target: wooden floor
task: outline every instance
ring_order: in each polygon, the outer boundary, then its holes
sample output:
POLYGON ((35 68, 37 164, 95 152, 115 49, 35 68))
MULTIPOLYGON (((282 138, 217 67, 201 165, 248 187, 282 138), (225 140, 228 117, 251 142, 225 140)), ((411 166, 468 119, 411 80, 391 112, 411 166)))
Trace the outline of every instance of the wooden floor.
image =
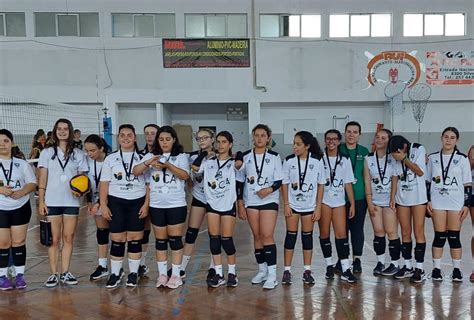
MULTIPOLYGON (((371 272, 376 260, 371 243, 373 238, 369 219, 366 223, 366 241, 363 260, 363 270, 360 283, 354 285, 346 284, 337 279, 330 281, 324 279, 324 264, 318 240, 315 236, 316 253, 313 261, 316 283, 313 287, 305 287, 299 279, 302 269, 301 245, 298 239, 293 268, 294 282, 291 286, 278 286, 275 290, 265 291, 259 286, 251 285, 250 280, 256 270, 251 237, 247 223, 239 221, 235 237, 238 257, 237 270, 240 282, 237 288, 207 289, 205 278, 209 261, 207 232, 204 226, 196 244, 196 254, 189 264, 185 285, 175 291, 154 288, 157 275, 154 259, 154 246, 150 246, 147 263, 151 270, 147 278, 141 279, 139 287, 132 289, 123 287, 113 290, 105 290, 105 281, 91 282, 87 279, 96 266, 95 226, 92 218, 81 212, 71 270, 78 277, 79 285, 70 287, 64 286, 50 289, 42 286, 49 274, 46 249, 39 244, 38 220, 35 216, 30 223, 27 247, 28 253, 26 277, 29 287, 23 291, 14 290, 0 293, 0 319, 85 319, 108 318, 137 319, 345 319, 472 319, 474 312, 474 286, 468 279, 472 268, 470 254, 471 222, 469 218, 465 221, 462 236, 464 255, 462 267, 465 281, 457 285, 450 282, 451 265, 449 257, 445 252, 442 265, 447 279, 441 283, 433 283, 430 279, 421 285, 413 285, 406 281, 397 281, 387 278, 375 278, 371 272)), ((278 277, 282 274, 282 255, 285 230, 283 216, 280 214, 276 233, 279 266, 278 277)), ((426 221, 428 244, 432 241, 433 235, 431 221, 426 221)), ((425 269, 431 270, 431 252, 427 249, 425 269)))

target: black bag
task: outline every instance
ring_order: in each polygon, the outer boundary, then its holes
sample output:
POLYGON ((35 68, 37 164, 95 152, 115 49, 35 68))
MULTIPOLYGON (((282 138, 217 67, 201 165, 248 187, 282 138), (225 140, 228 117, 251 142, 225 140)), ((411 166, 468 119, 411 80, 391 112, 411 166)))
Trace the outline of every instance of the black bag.
POLYGON ((40 220, 40 243, 45 246, 49 247, 52 243, 52 239, 51 222, 49 222, 46 218, 40 220))

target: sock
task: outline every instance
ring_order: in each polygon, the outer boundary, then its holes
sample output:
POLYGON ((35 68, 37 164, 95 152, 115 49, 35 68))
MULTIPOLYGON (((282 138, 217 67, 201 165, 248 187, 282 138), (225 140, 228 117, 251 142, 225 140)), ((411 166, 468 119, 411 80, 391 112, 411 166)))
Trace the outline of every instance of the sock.
POLYGON ((130 273, 138 273, 138 271, 140 264, 140 259, 132 259, 128 258, 129 270, 130 273))
POLYGON ((378 255, 377 258, 378 262, 383 263, 381 264, 385 264, 385 254, 381 254, 383 255, 378 255))
POLYGON ((157 263, 159 275, 167 275, 167 261, 158 261, 157 263))
POLYGON ((211 254, 210 260, 209 269, 214 269, 214 263, 212 255, 211 254))
POLYGON ((145 265, 146 258, 147 254, 147 251, 143 251, 142 254, 140 261, 140 266, 145 265))
POLYGON ((181 270, 185 270, 190 260, 191 256, 183 255, 182 257, 181 270))
POLYGON ((405 265, 407 269, 412 269, 412 265, 411 260, 405 260, 405 265))
POLYGON ((182 265, 178 265, 172 264, 172 275, 178 276, 178 277, 180 276, 181 266, 182 265))
POLYGON ((392 259, 391 264, 392 264, 396 267, 399 267, 399 260, 393 261, 392 259))
POLYGON ((264 274, 268 273, 268 268, 266 263, 261 263, 257 266, 259 266, 259 272, 266 273, 264 274))
POLYGON ((270 265, 272 266, 268 266, 268 272, 269 276, 273 276, 276 277, 276 265, 270 265))
POLYGON ((111 260, 111 269, 112 273, 118 276, 120 275, 120 270, 122 269, 123 261, 124 260, 111 260))
POLYGON ((0 268, 0 277, 4 277, 4 276, 6 277, 7 276, 8 268, 0 268))
POLYGON ((305 271, 310 270, 311 270, 311 265, 304 265, 304 269, 305 271))
POLYGON ((216 272, 216 274, 220 275, 218 276, 223 276, 223 270, 222 265, 215 265, 214 268, 216 272))
POLYGON ((107 268, 107 258, 99 258, 98 261, 98 263, 101 267, 106 268, 107 268))
POLYGON ((284 269, 284 271, 290 271, 291 273, 291 266, 285 266, 284 269))
POLYGON ((342 259, 341 262, 341 264, 343 272, 348 271, 346 270, 350 269, 350 264, 349 259, 342 259))
POLYGON ((24 274, 25 272, 25 266, 14 266, 15 272, 17 275, 20 274, 24 274))
POLYGON ((332 258, 333 257, 327 257, 329 258, 325 258, 326 266, 331 266, 333 265, 332 258))
POLYGON ((228 267, 228 273, 232 273, 232 274, 236 275, 236 265, 234 264, 229 264, 228 267))
POLYGON ((434 268, 441 269, 441 259, 434 259, 433 257, 433 262, 434 268))
POLYGON ((460 269, 461 261, 462 260, 457 260, 453 259, 452 261, 453 263, 453 267, 456 268, 460 269))
POLYGON ((420 262, 416 262, 416 268, 419 269, 424 270, 422 261, 420 264, 420 262))

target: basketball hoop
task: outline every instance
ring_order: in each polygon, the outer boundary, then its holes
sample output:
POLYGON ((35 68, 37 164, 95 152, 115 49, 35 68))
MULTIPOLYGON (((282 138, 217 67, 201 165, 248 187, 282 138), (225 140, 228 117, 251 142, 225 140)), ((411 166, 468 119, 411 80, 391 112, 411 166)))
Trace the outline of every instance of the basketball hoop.
POLYGON ((392 80, 392 81, 388 83, 385 87, 384 92, 391 115, 400 115, 405 112, 405 108, 403 102, 403 94, 406 88, 406 83, 402 81, 397 81, 392 80))
POLYGON ((428 102, 432 92, 431 87, 423 83, 419 83, 411 88, 408 94, 412 108, 413 114, 415 120, 418 124, 418 142, 420 142, 421 130, 421 124, 423 121, 428 102))

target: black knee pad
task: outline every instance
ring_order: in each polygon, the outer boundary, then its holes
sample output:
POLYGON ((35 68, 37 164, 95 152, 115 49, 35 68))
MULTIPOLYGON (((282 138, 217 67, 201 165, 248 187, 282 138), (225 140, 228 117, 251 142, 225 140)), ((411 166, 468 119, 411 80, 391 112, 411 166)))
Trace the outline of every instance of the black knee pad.
POLYGON ((264 246, 265 262, 267 263, 267 267, 268 266, 276 265, 277 259, 277 251, 275 243, 270 245, 266 245, 264 246))
POLYGON ((421 263, 424 262, 424 258, 426 249, 426 243, 416 243, 415 250, 415 260, 417 263, 421 263))
POLYGON ((210 242, 210 250, 212 255, 217 255, 221 254, 221 236, 219 235, 209 235, 210 239, 209 244, 210 242))
POLYGON ((155 247, 157 251, 167 251, 168 247, 167 242, 168 244, 168 239, 156 239, 155 242, 155 247))
POLYGON ((446 242, 447 236, 448 235, 447 231, 443 232, 441 232, 435 231, 434 239, 433 242, 432 246, 436 248, 443 248, 446 242))
POLYGON ((313 248, 313 232, 311 231, 309 232, 301 232, 301 236, 302 246, 303 250, 312 250, 313 248))
POLYGON ((321 249, 323 253, 324 258, 328 258, 332 256, 332 248, 330 238, 326 238, 322 239, 320 237, 320 243, 321 249))
POLYGON ((196 240, 198 235, 199 229, 195 228, 188 227, 185 238, 185 243, 190 244, 194 244, 196 240))
POLYGON ((374 236, 373 245, 376 255, 381 255, 385 253, 386 241, 385 237, 382 237, 374 236))
POLYGON ((112 241, 110 251, 110 255, 116 257, 124 257, 125 253, 125 242, 120 242, 112 241))
POLYGON ((139 240, 132 240, 128 241, 128 253, 141 253, 142 251, 142 241, 141 239, 139 240))
POLYGON ((338 256, 338 257, 340 260, 347 259, 349 256, 349 246, 348 239, 346 238, 342 239, 335 239, 336 245, 336 249, 338 256))
POLYGON ((451 249, 458 249, 462 247, 460 240, 460 231, 456 231, 448 230, 447 233, 448 237, 448 241, 451 249))
POLYGON ((233 237, 221 237, 221 243, 222 247, 228 256, 234 255, 236 252, 235 246, 234 244, 233 237))
POLYGON ((182 237, 180 236, 169 236, 169 243, 171 250, 178 251, 176 250, 181 250, 183 247, 182 237))
POLYGON ((284 248, 288 250, 294 250, 297 238, 297 231, 288 231, 287 230, 284 244, 284 248))
POLYGON ((402 255, 405 260, 413 258, 412 257, 412 242, 403 242, 401 248, 402 255))
POLYGON ((109 242, 109 238, 110 230, 108 229, 98 228, 96 232, 97 241, 99 245, 107 245, 109 242))
POLYGON ((397 239, 389 240, 389 253, 392 261, 398 261, 400 258, 401 246, 401 242, 399 238, 397 239))
POLYGON ((0 249, 0 268, 7 268, 8 266, 10 250, 9 248, 7 249, 0 249))
POLYGON ((142 237, 141 244, 147 244, 149 243, 150 233, 151 235, 151 230, 144 230, 143 239, 142 237))
POLYGON ((23 245, 18 247, 13 247, 11 248, 12 252, 12 256, 13 260, 15 266, 24 266, 26 263, 26 247, 27 246, 23 245))
POLYGON ((262 249, 255 249, 254 253, 257 264, 261 264, 265 262, 265 259, 263 247, 262 249))

